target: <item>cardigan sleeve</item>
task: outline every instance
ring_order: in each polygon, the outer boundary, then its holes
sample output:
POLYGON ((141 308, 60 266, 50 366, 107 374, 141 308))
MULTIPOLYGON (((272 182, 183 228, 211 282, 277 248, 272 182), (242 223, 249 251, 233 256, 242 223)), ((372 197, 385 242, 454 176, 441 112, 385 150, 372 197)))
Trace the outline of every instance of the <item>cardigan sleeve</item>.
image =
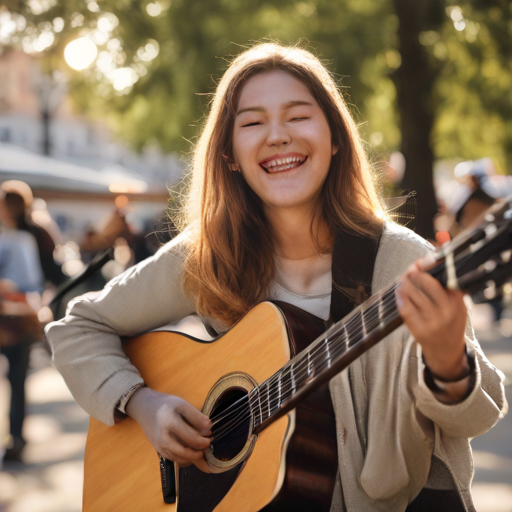
POLYGON ((75 299, 69 307, 66 317, 47 326, 46 333, 52 349, 54 364, 62 375, 75 399, 86 412, 108 425, 114 424, 114 410, 118 401, 128 390, 142 382, 141 376, 125 355, 122 347, 121 336, 133 336, 179 320, 195 311, 192 302, 185 294, 182 284, 182 273, 185 251, 184 237, 180 236, 165 245, 152 257, 129 269, 109 282, 103 291, 86 294, 75 299))
POLYGON ((469 395, 462 401, 452 404, 442 404, 425 383, 424 374, 425 366, 421 357, 421 347, 415 346, 418 352, 417 379, 412 379, 415 383, 413 390, 417 408, 427 417, 440 427, 445 434, 454 437, 464 437, 471 438, 484 434, 501 418, 506 414, 508 407, 505 397, 503 383, 504 375, 491 364, 482 351, 473 333, 470 317, 469 316, 466 332, 466 344, 468 353, 474 358, 475 384, 469 395))

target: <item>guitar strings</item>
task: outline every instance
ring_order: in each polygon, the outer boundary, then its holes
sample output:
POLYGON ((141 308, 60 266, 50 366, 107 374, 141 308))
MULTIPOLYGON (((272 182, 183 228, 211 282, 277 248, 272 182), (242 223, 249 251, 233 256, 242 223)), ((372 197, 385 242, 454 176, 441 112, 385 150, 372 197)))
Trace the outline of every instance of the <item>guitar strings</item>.
MULTIPOLYGON (((230 422, 229 428, 224 428, 220 431, 217 434, 213 439, 217 441, 229 434, 231 435, 234 432, 238 431, 241 426, 243 428, 247 421, 251 419, 251 413, 255 419, 255 420, 259 420, 261 425, 261 414, 257 412, 255 413, 251 410, 245 409, 245 414, 241 417, 235 422, 230 422)), ((267 417, 269 417, 271 412, 274 408, 275 405, 279 405, 279 397, 276 401, 275 395, 269 402, 267 409, 267 417)), ((319 366, 319 370, 323 370, 328 364, 324 362, 323 364, 319 366)), ((335 351, 344 353, 343 347, 338 347, 335 351)))
MULTIPOLYGON (((399 283, 393 283, 393 284, 382 290, 370 298, 367 302, 371 302, 365 310, 351 317, 347 322, 342 324, 341 321, 333 325, 325 332, 321 335, 322 337, 310 344, 311 345, 289 361, 277 372, 271 376, 268 380, 279 377, 279 372, 283 372, 290 366, 297 363, 297 358, 304 356, 305 352, 317 347, 327 338, 333 338, 339 334, 340 330, 346 329, 348 334, 353 335, 355 330, 351 329, 351 325, 356 324, 362 315, 367 314, 372 306, 373 306, 383 297, 396 288, 399 283)), ((240 399, 231 405, 231 406, 218 416, 214 416, 210 419, 214 421, 219 421, 223 419, 223 415, 226 415, 230 413, 229 409, 235 406, 238 402, 242 401, 247 397, 243 397, 240 399)), ((354 327, 359 328, 359 325, 354 325, 354 327)))
MULTIPOLYGON (((342 324, 339 322, 323 333, 321 338, 313 342, 310 346, 286 363, 281 369, 259 385, 259 387, 266 383, 273 384, 290 366, 294 364, 298 367, 302 362, 299 358, 303 358, 308 350, 314 355, 324 347, 325 340, 330 338, 333 343, 338 336, 345 334, 351 338, 361 326, 358 321, 364 316, 375 310, 378 315, 378 308, 373 307, 379 305, 382 297, 385 297, 381 304, 385 307, 386 302, 389 298, 389 294, 394 291, 399 283, 394 283, 389 287, 381 291, 377 294, 371 297, 372 300, 365 310, 355 315, 346 322, 342 324)), ((215 424, 222 420, 234 412, 233 407, 247 399, 247 394, 217 416, 212 416, 211 419, 215 424)), ((255 392, 252 389, 251 393, 255 392)))
MULTIPOLYGON (((283 388, 275 390, 270 388, 279 377, 275 373, 272 377, 263 382, 248 395, 244 398, 249 398, 249 407, 237 408, 240 411, 238 415, 220 428, 214 439, 218 440, 229 432, 238 425, 246 422, 248 418, 240 417, 240 415, 252 415, 261 420, 263 415, 263 408, 267 413, 267 417, 270 417, 270 413, 274 408, 276 403, 282 402, 283 388), (258 397, 258 402, 260 413, 254 413, 251 406, 251 399, 258 397), (261 402, 261 391, 266 387, 267 393, 266 407, 262 407, 261 402)), ((339 336, 331 340, 330 352, 335 356, 330 359, 320 358, 313 356, 314 368, 315 373, 321 372, 326 367, 330 365, 331 360, 336 358, 346 351, 347 341, 356 344, 381 326, 381 321, 376 328, 367 329, 365 334, 364 329, 360 329, 360 326, 355 325, 348 337, 343 331, 341 336, 339 336), (354 333, 363 335, 360 339, 352 337, 354 333), (359 333, 356 331, 359 326, 359 333)), ((304 363, 311 364, 311 358, 309 360, 302 358, 297 365, 299 372, 292 376, 294 380, 298 380, 303 377, 308 368, 304 368, 304 363), (301 369, 299 365, 303 366, 301 369)), ((382 303, 387 311, 385 312, 386 316, 393 308, 396 313, 396 309, 388 306, 395 306, 394 295, 390 297, 387 289, 386 303, 382 303)), ((285 381, 284 394, 288 393, 290 389, 289 382, 285 381)), ((361 320, 363 316, 357 315, 350 320, 361 320)), ((325 344, 319 343, 316 349, 325 348, 325 344)), ((368 307, 362 314, 369 312, 372 313, 368 307)), ((290 397, 286 396, 284 402, 290 397)), ((377 314, 377 308, 373 308, 377 314)), ((366 319, 367 324, 371 323, 366 319)))
MULTIPOLYGON (((275 381, 284 376, 290 377, 300 382, 304 376, 304 372, 309 372, 309 366, 313 365, 314 372, 318 372, 319 364, 329 363, 334 359, 331 353, 331 357, 326 358, 326 343, 330 353, 340 345, 344 346, 348 343, 354 345, 360 341, 359 336, 363 333, 363 337, 374 331, 376 321, 380 325, 382 321, 382 313, 387 314, 390 309, 387 307, 394 297, 389 297, 389 290, 387 295, 383 301, 377 304, 371 304, 363 311, 359 314, 353 317, 351 322, 341 325, 328 336, 324 336, 317 341, 312 343, 303 353, 301 358, 293 363, 293 369, 298 368, 299 372, 295 371, 292 375, 291 369, 292 365, 286 366, 258 387, 262 390, 265 383, 267 391, 275 384, 275 381), (288 375, 284 372, 290 368, 288 375), (347 329, 350 323, 354 324, 347 329), (305 356, 309 353, 309 357, 305 356)), ((284 388, 284 392, 288 392, 288 388, 284 388)))
MULTIPOLYGON (((240 428, 244 428, 247 421, 251 419, 251 415, 256 418, 262 419, 260 414, 257 412, 253 414, 252 408, 244 409, 245 417, 239 418, 234 424, 230 420, 230 425, 220 429, 220 431, 214 437, 214 441, 218 441, 228 435, 231 435, 235 432, 240 430, 240 428)), ((336 357, 344 353, 345 352, 346 338, 333 350, 336 352, 336 357)), ((329 364, 324 360, 320 366, 319 364, 319 371, 321 371, 329 364)), ((394 319, 399 316, 398 312, 395 309, 395 314, 390 317, 394 319)), ((274 404, 271 410, 270 406, 267 408, 268 416, 266 417, 270 417, 270 411, 274 408, 274 404)), ((269 400, 269 404, 276 401, 274 396, 272 400, 269 400)), ((368 333, 374 332, 376 328, 368 333)), ((277 397, 277 402, 279 401, 279 397, 277 397)), ((259 424, 263 423, 261 420, 259 424)), ((361 339, 364 339, 364 335, 361 339)))
MULTIPOLYGON (((250 410, 246 407, 237 407, 239 413, 227 423, 221 426, 214 439, 222 438, 224 434, 240 425, 245 424, 252 413, 253 417, 261 420, 265 411, 270 418, 270 411, 274 408, 276 403, 282 402, 283 389, 279 390, 272 389, 271 392, 270 385, 277 379, 269 379, 253 390, 255 393, 249 397, 249 406, 250 410), (266 387, 267 393, 267 400, 262 402, 266 407, 261 405, 262 390, 266 387), (254 406, 254 398, 258 398, 258 407, 254 406), (254 408, 259 408, 260 412, 253 413, 254 408)), ((349 335, 347 338, 342 332, 342 336, 338 336, 331 341, 331 351, 336 357, 345 351, 347 341, 355 343, 361 341, 349 335)), ((315 366, 315 371, 321 372, 331 361, 323 359, 320 363, 318 358, 314 358, 315 366)), ((302 377, 306 368, 301 369, 299 365, 307 361, 303 359, 296 365, 299 370, 293 377, 298 380, 302 377)), ((289 391, 289 387, 285 381, 284 391, 286 396, 289 391)), ((387 300, 388 304, 390 299, 388 292, 387 300)), ((358 330, 364 334, 361 339, 365 337, 364 331, 358 330)), ((323 348, 325 345, 320 344, 319 348, 323 348)), ((284 402, 290 397, 285 396, 284 402)), ((358 314, 354 319, 360 319, 358 314)), ((368 331, 373 332, 374 328, 368 331)), ((351 330, 353 335, 355 330, 351 330)), ((369 311, 368 307, 365 312, 369 311)))
MULTIPOLYGON (((286 374, 284 372, 294 364, 299 371, 292 375, 293 379, 301 378, 305 369, 301 368, 306 360, 305 356, 308 351, 313 358, 313 363, 317 363, 318 359, 317 355, 320 350, 325 350, 325 341, 330 338, 330 349, 335 349, 336 343, 340 343, 344 337, 348 337, 350 341, 356 342, 358 333, 365 331, 360 329, 364 318, 364 323, 371 326, 375 319, 370 316, 372 313, 377 316, 381 317, 389 302, 389 300, 394 298, 394 291, 400 283, 393 283, 390 287, 373 296, 370 304, 358 314, 354 315, 349 321, 343 324, 339 323, 334 325, 321 336, 323 337, 315 341, 305 350, 293 358, 282 368, 268 379, 252 390, 250 394, 253 395, 266 384, 267 390, 281 377, 286 374), (379 307, 374 307, 381 305, 383 310, 379 311, 379 307), (383 296, 384 300, 380 301, 383 296), (393 292, 392 296, 389 295, 393 292)), ((233 404, 219 415, 211 418, 216 424, 236 412, 239 407, 235 407, 246 401, 250 397, 246 395, 233 404)))
MULTIPOLYGON (((252 413, 250 410, 246 410, 247 415, 246 413, 245 417, 240 418, 240 420, 229 428, 221 430, 221 432, 214 437, 214 442, 222 439, 229 435, 231 436, 237 433, 246 428, 248 422, 250 422, 252 413)), ((258 412, 252 416, 258 419, 258 412)), ((345 349, 341 348, 341 353, 343 353, 345 349)), ((399 317, 398 312, 394 317, 399 317)), ((339 346, 336 350, 340 350, 339 346)), ((323 370, 322 366, 319 370, 323 370)), ((271 410, 269 407, 269 414, 271 410)))

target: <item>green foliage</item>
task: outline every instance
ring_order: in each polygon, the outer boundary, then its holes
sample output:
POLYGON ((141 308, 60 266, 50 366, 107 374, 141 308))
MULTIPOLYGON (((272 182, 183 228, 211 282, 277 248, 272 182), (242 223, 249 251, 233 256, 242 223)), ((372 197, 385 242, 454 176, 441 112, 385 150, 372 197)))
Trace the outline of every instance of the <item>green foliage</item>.
MULTIPOLYGON (((28 23, 21 33, 13 36, 13 45, 21 44, 22 37, 36 37, 41 31, 54 29, 56 17, 65 21, 62 31, 55 33, 55 42, 42 54, 47 71, 64 70, 69 78, 69 88, 77 110, 91 116, 106 117, 118 135, 140 151, 147 144, 157 143, 166 151, 188 151, 197 133, 215 85, 231 58, 244 48, 263 38, 276 39, 286 44, 295 44, 299 41, 325 61, 334 73, 356 118, 360 122, 362 135, 378 152, 391 151, 401 147, 392 74, 402 63, 396 46, 398 21, 391 0, 146 0, 87 0, 47 0, 38 2, 49 9, 34 9, 35 1, 8 0, 7 8, 24 16, 28 23), (97 65, 83 72, 73 71, 64 64, 64 49, 70 41, 97 29, 99 19, 109 12, 116 17, 108 41, 98 45, 99 50, 114 55, 114 66, 134 69, 138 78, 131 88, 116 92, 107 74, 97 65), (158 55, 151 59, 143 58, 145 45, 157 41, 158 55)), ((437 158, 466 158, 493 157, 501 169, 512 172, 511 28, 512 9, 509 0, 460 0, 457 4, 441 0, 425 4, 436 11, 426 13, 433 22, 421 35, 420 42, 429 52, 431 64, 440 71, 432 95, 436 122, 431 138, 437 158)))
POLYGON ((512 5, 506 0, 466 0, 459 3, 460 14, 447 7, 447 19, 440 33, 426 33, 422 41, 431 50, 432 56, 443 63, 442 71, 436 84, 437 116, 433 138, 437 158, 460 157, 466 159, 476 159, 485 156, 491 157, 502 171, 512 172, 512 98, 510 92, 512 85, 512 5), (457 22, 449 18, 450 13, 456 19, 461 18, 457 31, 457 22))

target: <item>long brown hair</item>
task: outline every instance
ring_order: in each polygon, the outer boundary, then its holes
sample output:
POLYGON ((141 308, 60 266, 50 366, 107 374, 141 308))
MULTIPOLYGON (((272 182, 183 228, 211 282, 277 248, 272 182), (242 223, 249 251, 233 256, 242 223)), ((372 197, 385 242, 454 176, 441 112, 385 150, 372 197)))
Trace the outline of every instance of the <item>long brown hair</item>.
POLYGON ((242 89, 249 79, 257 74, 277 70, 285 71, 305 84, 324 112, 332 134, 332 144, 339 148, 331 160, 330 168, 322 189, 316 213, 324 218, 332 233, 337 229, 345 229, 361 235, 372 235, 379 222, 378 212, 382 210, 375 188, 371 168, 362 146, 356 126, 332 77, 319 60, 308 51, 295 47, 284 47, 270 42, 256 45, 235 58, 218 85, 203 131, 195 148, 192 169, 192 179, 182 223, 188 234, 190 249, 184 268, 184 287, 195 299, 198 313, 219 319, 228 325, 233 324, 252 307, 266 298, 271 281, 274 276, 274 247, 270 227, 264 215, 259 198, 248 186, 240 173, 230 171, 225 158, 233 160, 232 136, 238 100, 242 89))

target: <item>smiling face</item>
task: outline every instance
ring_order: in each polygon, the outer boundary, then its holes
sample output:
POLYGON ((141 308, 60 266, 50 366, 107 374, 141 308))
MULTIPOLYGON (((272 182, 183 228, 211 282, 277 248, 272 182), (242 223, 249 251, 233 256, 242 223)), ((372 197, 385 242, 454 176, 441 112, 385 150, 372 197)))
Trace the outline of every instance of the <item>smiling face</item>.
POLYGON ((327 176, 332 156, 337 151, 332 146, 331 133, 327 120, 321 108, 304 83, 288 73, 278 70, 258 74, 247 81, 241 92, 233 132, 233 151, 235 159, 247 183, 262 201, 265 212, 269 214, 269 209, 284 208, 303 208, 312 209, 318 199, 323 184, 327 176))

